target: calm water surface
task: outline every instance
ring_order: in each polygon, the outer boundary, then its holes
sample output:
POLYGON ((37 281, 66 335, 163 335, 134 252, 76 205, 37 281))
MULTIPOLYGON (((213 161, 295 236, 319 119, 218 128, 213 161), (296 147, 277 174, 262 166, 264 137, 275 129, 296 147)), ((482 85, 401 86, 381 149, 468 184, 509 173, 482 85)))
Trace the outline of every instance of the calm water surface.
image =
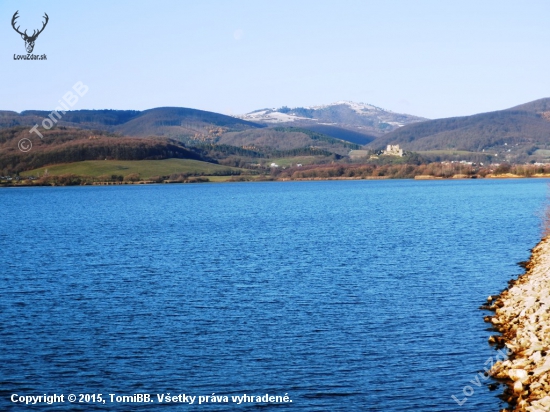
MULTIPOLYGON (((487 327, 478 308, 489 294, 498 293, 510 278, 522 271, 515 263, 526 259, 541 235, 537 216, 546 195, 547 180, 465 181, 362 181, 1 189, 0 197, 0 410, 22 410, 30 408, 8 402, 11 394, 29 395, 94 393, 128 395, 135 393, 206 395, 289 395, 293 402, 285 405, 170 405, 176 409, 211 410, 390 411, 496 411, 503 406, 482 380, 481 388, 471 383, 494 351, 487 345, 487 327), (466 384, 476 391, 461 407, 451 398, 463 399, 466 384)), ((167 406, 154 403, 145 405, 58 405, 32 409, 57 410, 156 410, 167 406)))

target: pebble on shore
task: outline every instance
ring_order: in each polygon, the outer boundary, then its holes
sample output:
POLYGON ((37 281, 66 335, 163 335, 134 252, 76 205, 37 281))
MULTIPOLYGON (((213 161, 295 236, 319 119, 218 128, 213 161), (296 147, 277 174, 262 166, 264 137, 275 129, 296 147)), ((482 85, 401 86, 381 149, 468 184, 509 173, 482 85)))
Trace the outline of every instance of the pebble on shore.
POLYGON ((525 266, 527 271, 515 281, 510 281, 510 287, 498 296, 490 296, 487 301, 490 309, 495 311, 494 316, 485 317, 502 336, 490 336, 489 343, 504 345, 508 350, 509 356, 507 360, 496 362, 491 369, 490 373, 493 377, 504 381, 507 386, 503 397, 511 406, 513 411, 548 412, 550 408, 550 353, 550 237, 545 237, 533 250, 529 261, 525 266))

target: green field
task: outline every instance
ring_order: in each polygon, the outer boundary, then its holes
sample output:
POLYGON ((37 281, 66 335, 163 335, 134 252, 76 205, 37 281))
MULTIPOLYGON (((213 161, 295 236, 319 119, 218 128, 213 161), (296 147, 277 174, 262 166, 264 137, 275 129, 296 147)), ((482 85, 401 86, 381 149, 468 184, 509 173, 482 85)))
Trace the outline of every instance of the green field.
POLYGON ((120 175, 125 176, 136 173, 143 179, 147 179, 153 176, 168 176, 174 173, 185 173, 209 175, 226 173, 229 174, 233 171, 237 171, 241 169, 218 165, 206 162, 188 159, 166 159, 164 160, 145 160, 127 161, 109 160, 87 161, 55 165, 22 172, 20 176, 43 176, 47 170, 49 176, 68 174, 73 174, 81 176, 91 176, 96 177, 104 175, 120 175))

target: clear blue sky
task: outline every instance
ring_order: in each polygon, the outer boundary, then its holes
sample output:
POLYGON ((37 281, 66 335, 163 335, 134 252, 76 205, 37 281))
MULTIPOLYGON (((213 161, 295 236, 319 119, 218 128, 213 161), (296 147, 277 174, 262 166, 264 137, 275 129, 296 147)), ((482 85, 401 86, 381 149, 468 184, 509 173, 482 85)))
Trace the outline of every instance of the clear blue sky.
POLYGON ((144 109, 162 106, 181 106, 232 114, 239 114, 266 107, 318 105, 343 100, 370 103, 390 110, 434 118, 455 116, 502 109, 550 95, 550 2, 546 0, 380 0, 374 1, 242 0, 171 1, 167 0, 36 1, 28 2, 7 0, 0 3, 0 110, 53 109, 61 97, 79 80, 90 88, 74 109, 144 109), (25 54, 24 42, 11 26, 11 17, 17 9, 20 15, 19 24, 30 31, 41 26, 42 13, 48 12, 51 21, 36 42, 34 54, 47 54, 48 61, 13 61, 13 54, 25 54))

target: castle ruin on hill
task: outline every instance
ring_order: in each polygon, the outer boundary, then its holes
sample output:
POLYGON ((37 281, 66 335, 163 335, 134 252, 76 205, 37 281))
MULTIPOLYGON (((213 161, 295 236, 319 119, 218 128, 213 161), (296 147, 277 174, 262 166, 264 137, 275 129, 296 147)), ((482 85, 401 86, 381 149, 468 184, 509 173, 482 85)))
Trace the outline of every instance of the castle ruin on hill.
POLYGON ((383 154, 386 155, 394 156, 403 157, 403 149, 400 149, 399 145, 387 145, 387 149, 383 151, 383 154))

